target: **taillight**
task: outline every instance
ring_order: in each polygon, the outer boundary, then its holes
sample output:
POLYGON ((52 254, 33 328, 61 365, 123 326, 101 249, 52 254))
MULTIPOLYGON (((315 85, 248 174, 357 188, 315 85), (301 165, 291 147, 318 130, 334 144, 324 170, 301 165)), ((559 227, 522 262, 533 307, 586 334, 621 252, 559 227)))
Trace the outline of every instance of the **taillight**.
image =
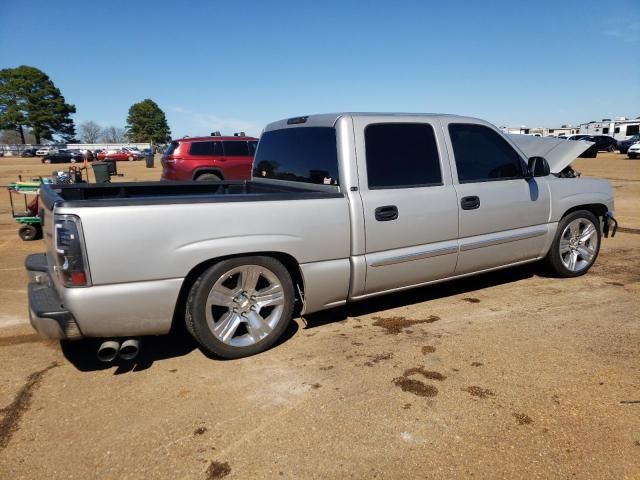
POLYGON ((54 243, 56 252, 55 265, 60 280, 66 287, 89 286, 90 280, 84 247, 84 240, 82 237, 82 228, 80 220, 77 216, 71 215, 55 215, 55 226, 54 243))

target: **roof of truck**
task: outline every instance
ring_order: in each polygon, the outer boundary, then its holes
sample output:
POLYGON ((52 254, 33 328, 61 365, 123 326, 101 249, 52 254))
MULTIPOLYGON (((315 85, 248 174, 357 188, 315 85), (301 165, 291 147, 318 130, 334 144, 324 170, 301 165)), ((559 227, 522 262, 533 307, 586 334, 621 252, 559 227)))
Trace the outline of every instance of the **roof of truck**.
POLYGON ((475 122, 487 123, 486 121, 476 118, 450 114, 432 113, 413 113, 391 112, 341 112, 339 113, 313 114, 289 118, 270 123, 265 127, 265 131, 297 126, 318 127, 334 127, 339 118, 346 116, 357 117, 419 117, 442 118, 453 118, 461 120, 471 120, 475 122))

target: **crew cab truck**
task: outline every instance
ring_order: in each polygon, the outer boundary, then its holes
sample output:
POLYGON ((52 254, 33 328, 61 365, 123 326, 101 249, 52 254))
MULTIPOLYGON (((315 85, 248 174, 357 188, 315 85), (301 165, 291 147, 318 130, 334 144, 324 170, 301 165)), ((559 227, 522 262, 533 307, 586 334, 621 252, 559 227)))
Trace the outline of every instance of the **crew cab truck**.
POLYGON ((613 192, 607 181, 562 174, 571 160, 590 145, 554 139, 513 139, 483 120, 458 116, 405 114, 355 114, 345 113, 297 117, 269 124, 259 140, 251 181, 122 183, 103 185, 43 185, 41 196, 46 253, 28 256, 30 317, 33 327, 45 337, 63 339, 94 337, 114 340, 169 333, 173 321, 183 322, 204 350, 222 358, 236 358, 258 353, 272 346, 282 334, 295 311, 306 314, 374 296, 544 259, 559 277, 574 277, 586 273, 597 258, 602 238, 613 224, 613 192), (526 153, 548 152, 547 158, 526 153))

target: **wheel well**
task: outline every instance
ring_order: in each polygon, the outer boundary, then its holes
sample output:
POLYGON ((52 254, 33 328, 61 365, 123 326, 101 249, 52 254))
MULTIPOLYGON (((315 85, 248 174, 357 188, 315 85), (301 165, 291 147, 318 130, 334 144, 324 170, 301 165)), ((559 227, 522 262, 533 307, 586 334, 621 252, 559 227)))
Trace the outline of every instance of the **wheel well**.
POLYGON ((238 254, 225 256, 209 259, 193 267, 185 277, 178 296, 174 310, 172 325, 172 330, 177 327, 180 328, 184 323, 186 301, 192 286, 203 272, 218 262, 232 258, 252 256, 266 256, 274 258, 280 261, 288 271, 292 279, 296 301, 294 308, 294 317, 300 313, 302 306, 302 298, 300 298, 300 292, 304 293, 304 284, 302 274, 298 263, 296 259, 290 255, 280 252, 252 252, 248 254, 238 254))
POLYGON ((573 207, 564 213, 563 218, 568 215, 576 211, 581 210, 585 210, 589 211, 595 215, 599 219, 604 218, 608 210, 607 206, 600 204, 588 204, 584 205, 581 205, 573 207))
POLYGON ((193 180, 197 179, 200 175, 210 173, 217 175, 222 180, 224 180, 224 176, 222 172, 218 169, 212 168, 202 168, 194 171, 193 176, 192 175, 193 180))

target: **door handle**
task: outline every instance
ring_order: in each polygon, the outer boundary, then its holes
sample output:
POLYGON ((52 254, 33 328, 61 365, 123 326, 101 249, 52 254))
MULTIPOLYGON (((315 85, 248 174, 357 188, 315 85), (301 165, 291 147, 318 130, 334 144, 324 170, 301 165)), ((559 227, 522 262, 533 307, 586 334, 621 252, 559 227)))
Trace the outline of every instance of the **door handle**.
POLYGON ((464 210, 471 210, 476 209, 480 207, 480 200, 478 196, 466 196, 461 199, 461 208, 464 210))
POLYGON ((375 217, 377 221, 390 221, 398 219, 398 208, 394 205, 389 205, 387 206, 382 206, 375 209, 375 217))

